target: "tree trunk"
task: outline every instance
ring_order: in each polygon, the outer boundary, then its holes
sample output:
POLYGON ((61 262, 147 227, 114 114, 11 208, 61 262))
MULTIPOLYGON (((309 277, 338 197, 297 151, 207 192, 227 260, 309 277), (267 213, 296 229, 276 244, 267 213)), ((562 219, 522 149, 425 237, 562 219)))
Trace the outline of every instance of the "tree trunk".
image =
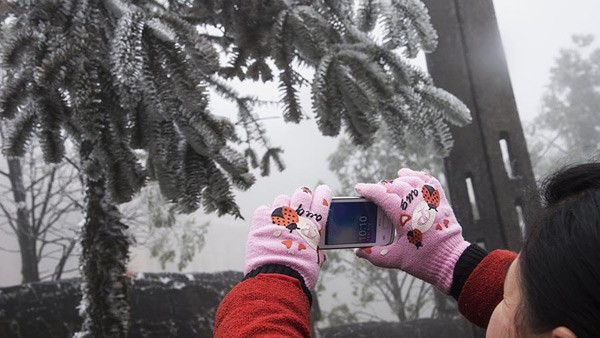
POLYGON ((68 247, 63 249, 63 253, 60 259, 55 268, 55 271, 52 278, 54 280, 60 280, 64 271, 65 266, 72 253, 75 248, 77 242, 76 239, 72 239, 70 242, 68 247))
POLYGON ((120 211, 107 199, 105 184, 105 178, 101 175, 93 175, 100 172, 101 164, 92 156, 93 142, 82 140, 80 151, 82 164, 85 174, 85 219, 81 236, 82 255, 81 253, 82 288, 83 296, 80 310, 83 316, 83 325, 79 337, 92 337, 96 338, 105 337, 127 337, 127 332, 130 320, 129 295, 129 286, 126 274, 126 263, 128 259, 129 240, 126 234, 127 226, 120 221, 120 211))
POLYGON ((16 224, 19 247, 21 259, 22 283, 36 282, 40 280, 38 268, 36 235, 29 221, 21 163, 19 158, 7 158, 8 168, 8 172, 15 205, 17 206, 16 219, 16 224))
POLYGON ((390 280, 390 284, 392 288, 391 290, 396 306, 395 313, 397 317, 399 322, 403 322, 407 320, 406 311, 406 307, 405 300, 402 299, 402 291, 398 283, 398 271, 389 268, 388 272, 388 276, 390 280))

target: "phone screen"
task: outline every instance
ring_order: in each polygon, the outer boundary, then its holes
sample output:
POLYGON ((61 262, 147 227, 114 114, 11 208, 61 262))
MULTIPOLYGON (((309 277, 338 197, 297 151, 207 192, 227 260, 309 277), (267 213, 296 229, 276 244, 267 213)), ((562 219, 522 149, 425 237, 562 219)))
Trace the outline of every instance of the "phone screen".
POLYGON ((326 225, 326 233, 325 244, 330 245, 335 245, 361 243, 374 243, 376 238, 377 218, 378 207, 375 203, 358 201, 356 202, 347 202, 331 203, 328 218, 326 225))

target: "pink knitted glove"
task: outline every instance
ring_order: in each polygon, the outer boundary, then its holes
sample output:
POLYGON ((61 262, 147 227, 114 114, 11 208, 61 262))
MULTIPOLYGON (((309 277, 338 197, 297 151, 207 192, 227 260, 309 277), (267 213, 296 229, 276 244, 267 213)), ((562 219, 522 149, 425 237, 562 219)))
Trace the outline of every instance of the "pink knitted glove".
POLYGON ((394 223, 396 230, 396 239, 391 245, 356 250, 357 256, 367 259, 374 265, 387 268, 398 268, 433 285, 446 294, 450 292, 454 268, 460 256, 470 244, 463 239, 461 227, 457 221, 438 180, 426 173, 413 171, 409 169, 401 169, 398 173, 398 178, 392 181, 382 181, 376 184, 357 184, 355 188, 360 195, 376 203, 394 223))
POLYGON ((320 238, 320 233, 327 220, 332 194, 331 189, 325 185, 319 185, 314 193, 307 187, 298 188, 291 197, 283 195, 277 197, 271 206, 261 206, 255 210, 246 246, 244 274, 267 264, 276 264, 288 266, 299 273, 309 289, 314 288, 320 271, 320 266, 325 259, 325 255, 317 249, 320 238))

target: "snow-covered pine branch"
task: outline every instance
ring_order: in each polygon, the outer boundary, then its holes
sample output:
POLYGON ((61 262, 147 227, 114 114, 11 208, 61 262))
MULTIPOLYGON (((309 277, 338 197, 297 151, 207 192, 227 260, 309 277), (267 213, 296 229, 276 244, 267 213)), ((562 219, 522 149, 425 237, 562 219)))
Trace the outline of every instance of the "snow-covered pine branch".
POLYGON ((404 57, 414 57, 420 51, 430 52, 436 45, 436 37, 425 8, 419 0, 362 0, 355 14, 352 0, 215 0, 193 1, 100 0, 23 0, 15 5, 17 17, 1 33, 2 60, 8 80, 0 92, 0 116, 13 122, 6 149, 10 155, 22 155, 32 134, 39 131, 46 161, 59 162, 63 159, 65 138, 71 139, 80 147, 81 167, 86 183, 86 218, 82 238, 86 299, 82 312, 87 315, 83 334, 125 336, 127 323, 126 284, 123 276, 128 244, 116 204, 128 201, 150 180, 157 181, 163 195, 187 213, 203 205, 205 211, 240 216, 232 188, 247 189, 254 181, 247 160, 267 176, 273 164, 282 171, 281 149, 270 145, 259 119, 253 110, 259 99, 238 95, 225 80, 233 78, 279 82, 284 120, 297 124, 304 116, 298 98, 299 87, 307 81, 298 75, 296 64, 315 70, 311 88, 313 107, 320 132, 331 137, 345 130, 354 142, 368 147, 383 122, 400 145, 409 135, 434 144, 446 155, 453 144, 446 122, 461 124, 469 121, 469 111, 448 93, 435 88, 427 74, 411 66, 404 57), (238 123, 216 118, 208 109, 210 89, 238 105, 238 123), (134 156, 136 148, 148 153, 145 166, 134 156), (384 36, 380 44, 370 37, 380 25, 384 36), (227 54, 231 61, 221 66, 219 50, 227 54), (265 153, 258 161, 255 148, 261 148, 265 153), (241 126, 246 137, 240 137, 235 126, 241 126), (251 151, 239 153, 240 143, 251 151), (91 264, 94 258, 107 266, 91 264))

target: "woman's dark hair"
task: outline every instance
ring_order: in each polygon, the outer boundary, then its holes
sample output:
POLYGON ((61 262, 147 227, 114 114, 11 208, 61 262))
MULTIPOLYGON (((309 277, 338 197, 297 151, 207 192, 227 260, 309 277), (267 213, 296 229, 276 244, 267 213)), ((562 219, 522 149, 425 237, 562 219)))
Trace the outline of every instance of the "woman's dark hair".
POLYGON ((588 163, 562 169, 547 179, 542 186, 544 207, 534 219, 520 256, 520 282, 523 293, 522 309, 526 312, 525 321, 534 333, 546 332, 560 326, 565 326, 574 332, 578 338, 596 337, 600 336, 600 163, 588 163))

